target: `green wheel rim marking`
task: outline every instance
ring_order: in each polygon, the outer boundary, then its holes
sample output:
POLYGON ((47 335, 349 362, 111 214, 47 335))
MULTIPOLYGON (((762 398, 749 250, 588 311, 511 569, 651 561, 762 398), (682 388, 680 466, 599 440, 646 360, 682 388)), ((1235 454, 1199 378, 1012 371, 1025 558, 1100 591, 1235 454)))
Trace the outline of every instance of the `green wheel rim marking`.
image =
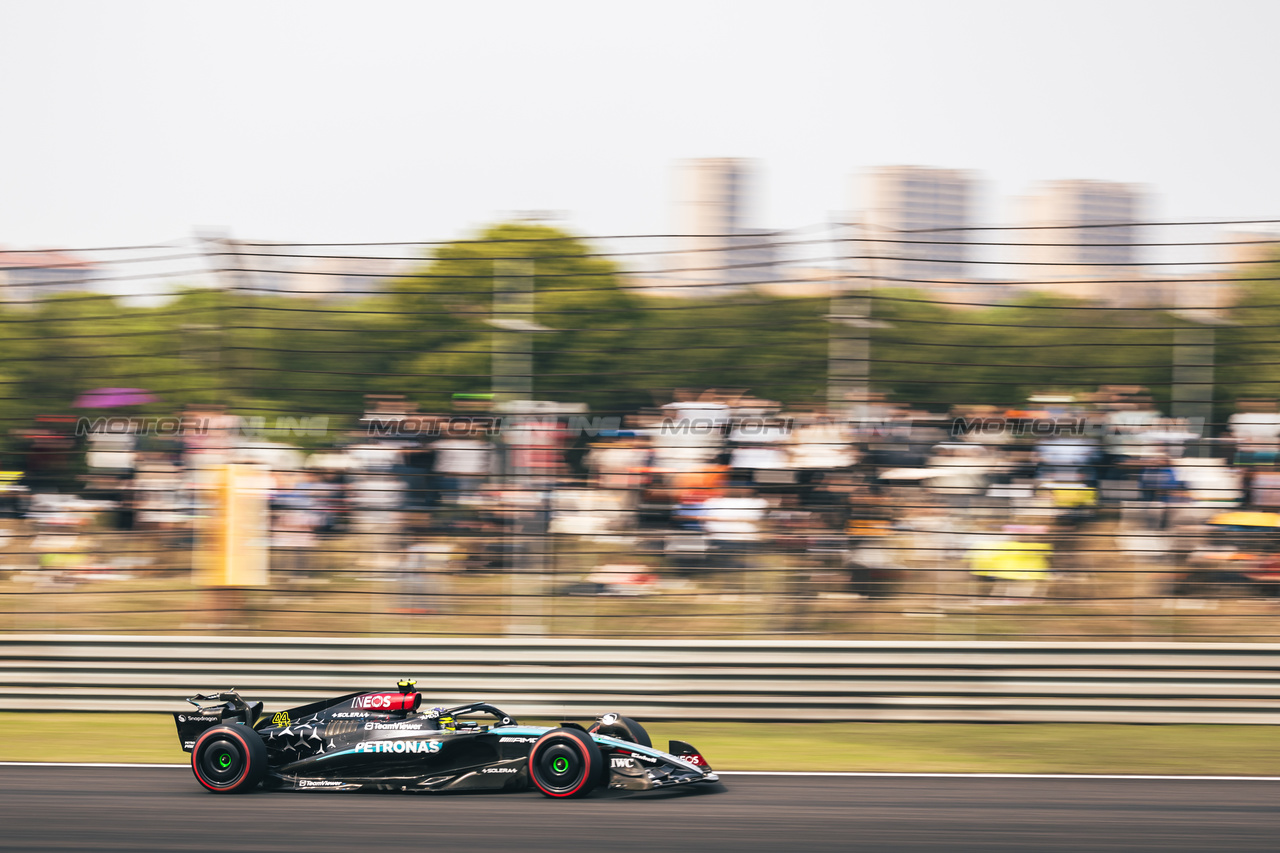
POLYGON ((558 773, 565 773, 568 769, 568 760, 561 755, 553 760, 552 765, 553 770, 558 773))
POLYGON ((231 763, 231 756, 227 753, 222 753, 216 758, 219 767, 226 769, 231 763))

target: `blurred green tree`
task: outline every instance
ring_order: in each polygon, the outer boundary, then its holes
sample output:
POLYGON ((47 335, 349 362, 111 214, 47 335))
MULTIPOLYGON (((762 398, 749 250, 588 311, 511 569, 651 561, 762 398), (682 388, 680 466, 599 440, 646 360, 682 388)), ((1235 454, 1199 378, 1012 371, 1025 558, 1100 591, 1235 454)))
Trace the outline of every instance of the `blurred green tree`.
MULTIPOLYGON (((605 405, 610 394, 619 390, 608 378, 616 375, 623 361, 618 346, 632 328, 640 304, 622 288, 619 270, 612 261, 595 255, 582 240, 560 229, 536 223, 498 223, 479 232, 474 239, 460 240, 438 247, 422 269, 394 284, 394 312, 405 328, 389 336, 407 357, 380 384, 387 390, 394 386, 432 404, 443 405, 452 393, 488 393, 492 385, 493 316, 495 289, 517 291, 526 286, 517 276, 530 275, 533 292, 533 321, 550 331, 534 334, 534 397, 605 405)), ((502 303, 509 294, 500 293, 499 312, 506 310, 502 303)))

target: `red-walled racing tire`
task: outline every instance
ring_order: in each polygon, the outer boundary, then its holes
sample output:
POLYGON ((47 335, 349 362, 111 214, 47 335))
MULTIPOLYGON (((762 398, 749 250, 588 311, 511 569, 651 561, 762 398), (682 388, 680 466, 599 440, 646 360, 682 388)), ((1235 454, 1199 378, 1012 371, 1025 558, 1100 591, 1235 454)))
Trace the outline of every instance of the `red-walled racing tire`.
POLYGON ((245 725, 218 725, 203 732, 192 750, 192 769, 198 781, 208 790, 217 793, 245 793, 255 788, 267 772, 267 749, 260 735, 245 725))
POLYGON ((543 734, 532 747, 529 757, 529 777, 535 787, 546 796, 556 798, 582 797, 587 795, 598 786, 605 776, 605 766, 602 752, 588 734, 575 729, 557 728, 543 734))

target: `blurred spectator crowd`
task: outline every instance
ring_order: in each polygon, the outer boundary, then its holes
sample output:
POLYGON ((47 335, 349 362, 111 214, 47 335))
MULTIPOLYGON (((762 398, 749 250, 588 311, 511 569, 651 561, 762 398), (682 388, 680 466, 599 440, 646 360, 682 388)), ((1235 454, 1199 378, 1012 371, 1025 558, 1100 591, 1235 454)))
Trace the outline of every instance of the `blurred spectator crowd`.
POLYGON ((164 435, 138 426, 75 436, 74 419, 51 419, 19 435, 21 447, 0 465, 3 570, 36 576, 130 571, 142 564, 182 573, 199 543, 198 522, 207 502, 205 472, 224 464, 250 465, 264 474, 272 582, 342 572, 383 573, 402 582, 401 611, 434 613, 445 576, 474 573, 551 575, 549 592, 576 595, 646 595, 677 581, 743 592, 765 588, 862 598, 922 595, 1002 602, 1034 602, 1062 588, 1077 596, 1267 596, 1280 586, 1280 414, 1268 403, 1244 403, 1220 429, 1166 418, 1140 387, 1110 387, 1086 398, 1036 396, 1017 408, 973 406, 939 415, 877 400, 833 410, 787 411, 771 401, 716 393, 677 393, 672 403, 604 418, 550 402, 466 405, 448 413, 422 413, 400 397, 371 398, 357 429, 300 437, 245 429, 243 420, 216 410, 182 413, 182 423, 202 425, 164 435))

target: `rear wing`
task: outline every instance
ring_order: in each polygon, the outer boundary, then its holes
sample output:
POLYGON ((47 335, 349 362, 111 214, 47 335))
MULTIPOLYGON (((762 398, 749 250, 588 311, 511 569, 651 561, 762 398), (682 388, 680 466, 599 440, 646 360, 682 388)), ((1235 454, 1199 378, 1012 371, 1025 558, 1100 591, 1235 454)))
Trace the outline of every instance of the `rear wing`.
POLYGON ((246 703, 234 689, 214 694, 198 694, 185 700, 195 706, 194 712, 177 712, 173 714, 180 743, 184 751, 192 751, 200 734, 213 726, 225 723, 236 723, 253 726, 262 715, 263 702, 246 703))
POLYGON ((221 716, 213 714, 195 714, 173 713, 182 750, 190 753, 194 748, 196 741, 204 731, 223 722, 221 716))

